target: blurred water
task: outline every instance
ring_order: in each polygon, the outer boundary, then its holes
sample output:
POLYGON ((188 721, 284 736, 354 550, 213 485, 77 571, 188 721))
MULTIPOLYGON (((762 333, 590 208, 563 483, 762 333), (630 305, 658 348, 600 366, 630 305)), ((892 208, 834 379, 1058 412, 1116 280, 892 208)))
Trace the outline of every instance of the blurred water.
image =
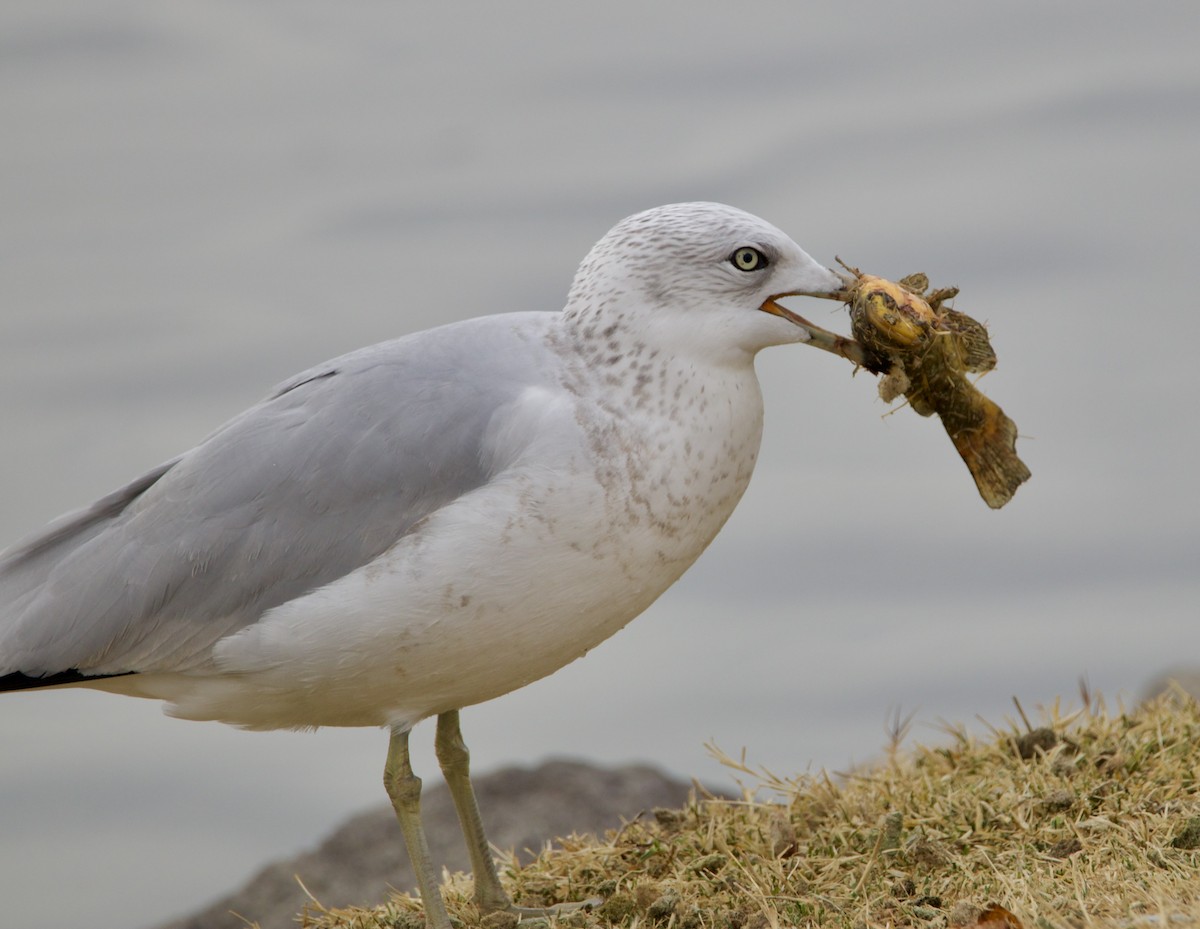
MULTIPOLYGON (((1002 718, 1016 693, 1026 706, 1074 693, 1080 675, 1107 694, 1130 693, 1164 666, 1200 659, 1200 504, 1194 477, 1198 438, 1188 353, 1199 334, 1187 280, 1197 247, 1200 67, 1193 50, 1200 10, 1115 3, 689 5, 687 13, 623 1, 590 8, 527 2, 453 13, 381 3, 39 2, 0 7, 0 540, 11 541, 189 445, 295 370, 358 345, 478 313, 559 306, 579 258, 625 213, 677 199, 721 199, 766 216, 813 253, 894 277, 917 269, 964 288, 959 307, 990 322, 1001 365, 983 385, 1019 423, 1033 479, 1001 513, 987 511, 938 426, 904 413, 885 419, 871 379, 806 349, 774 349, 759 360, 769 415, 759 472, 738 513, 697 567, 641 620, 563 673, 464 715, 479 769, 570 753, 605 762, 648 759, 686 776, 725 777, 703 750, 706 739, 783 772, 866 759, 882 744, 889 709, 918 710, 917 739, 937 739, 937 719, 1002 718)), ((8 920, 24 926, 145 926, 224 892, 269 858, 311 844, 349 811, 379 802, 384 736, 376 731, 256 734, 164 719, 154 704, 71 691, 5 697, 0 708, 0 893, 8 920)), ((419 767, 435 768, 421 729, 419 767)))

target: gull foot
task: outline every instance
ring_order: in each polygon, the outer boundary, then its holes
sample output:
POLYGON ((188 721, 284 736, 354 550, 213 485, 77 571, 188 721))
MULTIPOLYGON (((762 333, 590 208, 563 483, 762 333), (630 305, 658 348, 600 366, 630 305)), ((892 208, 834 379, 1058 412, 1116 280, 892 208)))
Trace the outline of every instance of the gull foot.
POLYGON ((512 929, 528 920, 540 919, 562 915, 587 909, 596 908, 603 904, 604 898, 593 897, 582 901, 562 903, 544 907, 535 907, 519 906, 512 903, 481 909, 485 914, 482 924, 487 929, 512 929))
POLYGON ((593 909, 601 906, 604 902, 603 898, 593 897, 580 901, 560 903, 545 907, 527 907, 510 904, 503 912, 513 913, 523 918, 555 916, 587 909, 593 909))

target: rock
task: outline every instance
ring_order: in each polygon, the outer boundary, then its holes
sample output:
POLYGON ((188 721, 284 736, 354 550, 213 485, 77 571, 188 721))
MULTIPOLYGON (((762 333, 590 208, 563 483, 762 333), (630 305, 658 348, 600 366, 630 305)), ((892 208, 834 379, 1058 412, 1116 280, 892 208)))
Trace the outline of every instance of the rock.
MULTIPOLYGON (((326 907, 383 903, 392 888, 409 889, 416 885, 399 828, 390 805, 353 817, 312 851, 268 865, 238 891, 193 914, 157 927, 161 929, 245 929, 247 920, 257 921, 263 929, 295 929, 297 914, 308 901, 296 878, 326 907)), ((474 780, 490 841, 501 849, 516 849, 522 861, 533 857, 526 850, 539 850, 547 840, 574 832, 600 834, 643 812, 658 807, 678 807, 685 802, 692 785, 671 779, 647 765, 605 769, 577 762, 551 761, 533 769, 506 768, 474 780)), ((422 800, 423 818, 435 866, 465 871, 469 864, 455 812, 445 785, 430 776, 422 800)))
POLYGON ((1143 699, 1148 700, 1156 698, 1167 692, 1171 691, 1174 685, 1178 685, 1184 692, 1200 701, 1200 667, 1194 666, 1177 666, 1161 673, 1153 678, 1143 689, 1143 699))

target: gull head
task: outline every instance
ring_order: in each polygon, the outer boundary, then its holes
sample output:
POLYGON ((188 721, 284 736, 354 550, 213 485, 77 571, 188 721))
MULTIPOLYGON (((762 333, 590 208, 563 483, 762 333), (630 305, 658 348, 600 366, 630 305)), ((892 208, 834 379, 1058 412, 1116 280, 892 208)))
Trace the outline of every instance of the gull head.
POLYGON ((833 297, 845 287, 841 276, 813 259, 781 230, 758 217, 724 204, 700 202, 665 205, 624 218, 593 247, 576 274, 564 312, 583 324, 605 322, 649 340, 682 349, 690 346, 721 355, 731 351, 754 353, 766 346, 792 342, 808 343, 842 354, 834 343, 850 341, 819 328, 781 306, 778 301, 789 296, 833 297))

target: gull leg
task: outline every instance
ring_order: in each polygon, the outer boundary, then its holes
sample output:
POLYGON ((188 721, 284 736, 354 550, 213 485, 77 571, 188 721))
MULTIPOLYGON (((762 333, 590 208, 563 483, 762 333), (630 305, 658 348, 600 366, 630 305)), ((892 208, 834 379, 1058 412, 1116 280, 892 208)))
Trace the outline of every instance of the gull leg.
POLYGON ((438 715, 435 748, 442 771, 460 820, 472 866, 475 883, 475 901, 483 912, 508 911, 524 916, 542 916, 562 913, 603 903, 599 898, 576 903, 567 903, 545 908, 516 907, 502 887, 483 825, 474 791, 469 778, 469 753, 461 734, 458 710, 438 715))
POLYGON ((400 825, 417 878, 420 894, 425 908, 427 929, 452 929, 450 919, 439 889, 439 882, 432 863, 420 816, 419 805, 421 781, 412 771, 409 753, 409 731, 392 728, 384 774, 384 783, 400 825))
POLYGON ((461 823, 472 868, 475 884, 474 896, 477 904, 484 912, 511 910, 514 906, 501 885, 496 867, 484 829, 477 802, 469 777, 469 753, 461 734, 458 711, 454 710, 438 715, 435 743, 436 754, 461 823))

